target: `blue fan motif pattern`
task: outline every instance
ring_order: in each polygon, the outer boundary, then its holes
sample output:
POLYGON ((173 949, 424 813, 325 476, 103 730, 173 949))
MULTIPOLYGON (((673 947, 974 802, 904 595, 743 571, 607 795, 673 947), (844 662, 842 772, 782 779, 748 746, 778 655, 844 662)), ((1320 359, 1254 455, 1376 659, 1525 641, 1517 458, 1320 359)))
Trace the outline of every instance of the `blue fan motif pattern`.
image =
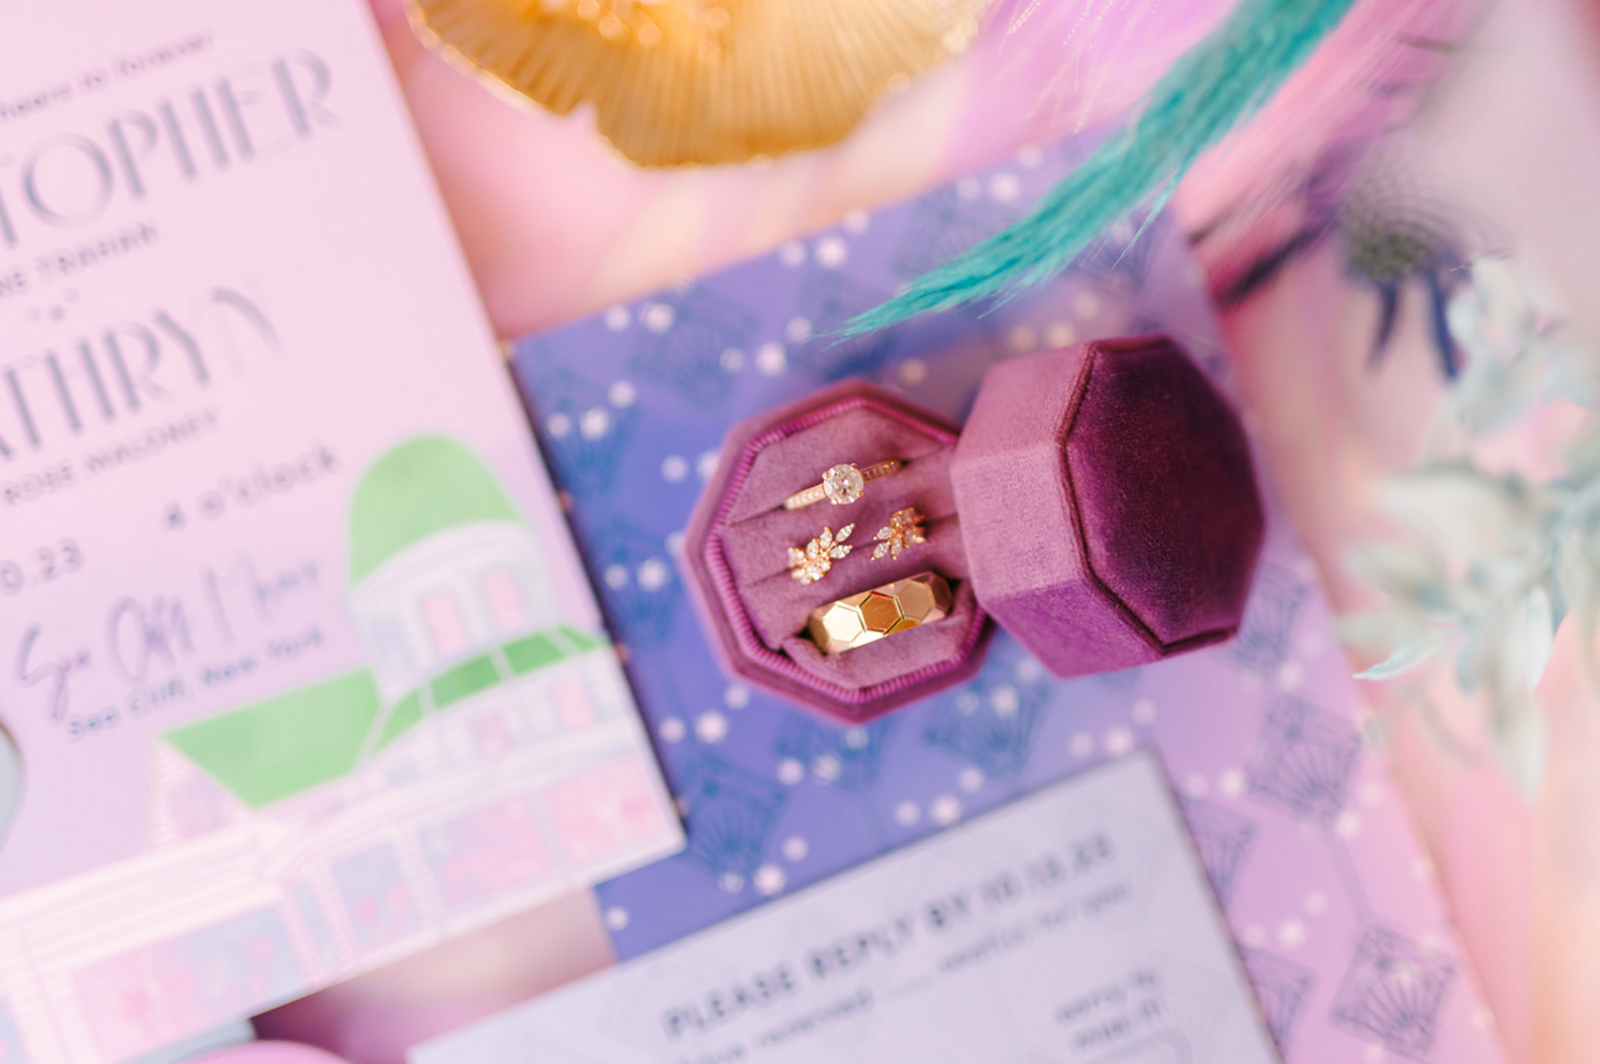
POLYGON ((888 294, 857 281, 836 270, 820 270, 810 274, 802 285, 800 297, 786 328, 786 338, 798 345, 789 356, 791 364, 813 370, 824 380, 829 382, 852 377, 875 377, 896 348, 900 334, 894 329, 840 339, 832 334, 849 320, 884 301, 888 294))
POLYGON ((1142 669, 1138 668, 1130 668, 1111 672, 1098 674, 1091 678, 1096 684, 1111 690, 1126 693, 1137 687, 1143 674, 1142 669))
POLYGON ((1288 657, 1296 620, 1309 591, 1303 583, 1286 569, 1264 562, 1259 568, 1250 600, 1234 646, 1234 654, 1241 664, 1261 674, 1274 674, 1288 657))
POLYGON ((864 793, 876 783, 885 751, 894 732, 896 722, 891 718, 841 730, 792 712, 786 712, 774 745, 775 754, 781 759, 792 759, 805 766, 816 776, 847 792, 864 793))
POLYGON ((916 203, 893 259, 893 268, 902 277, 916 277, 944 263, 998 232, 1016 219, 1016 213, 981 197, 981 188, 964 184, 934 191, 920 198, 916 203))
POLYGON ((1113 225, 1102 237, 1093 243, 1080 255, 1075 264, 1077 270, 1102 278, 1112 290, 1125 297, 1131 297, 1142 289, 1151 268, 1154 251, 1160 244, 1171 221, 1170 215, 1163 213, 1152 216, 1146 211, 1137 211, 1113 225))
POLYGON ((760 318, 748 308, 697 286, 641 304, 631 365, 634 373, 672 387, 688 401, 699 404, 720 404, 726 401, 734 383, 728 370, 729 352, 738 352, 740 360, 753 339, 760 318))
POLYGON ((1281 1055, 1287 1055, 1293 1030, 1314 982, 1312 974, 1306 969, 1283 958, 1258 950, 1242 950, 1241 956, 1271 1033, 1281 1055))
POLYGON ((1229 904, 1237 878, 1256 836, 1256 828, 1251 820, 1221 805, 1196 799, 1188 799, 1181 804, 1194 842, 1221 906, 1226 909, 1229 904))
POLYGON ((1299 818, 1328 828, 1344 806, 1348 782, 1361 754, 1361 739, 1351 721, 1294 698, 1285 698, 1270 712, 1250 779, 1250 791, 1256 799, 1281 807, 1299 818))
POLYGON ((581 498, 604 494, 612 486, 621 461, 637 429, 640 413, 628 403, 618 404, 606 388, 552 361, 547 352, 538 352, 527 363, 526 391, 534 397, 534 416, 546 454, 557 473, 559 486, 581 498))
POLYGON ((676 605, 680 598, 676 591, 677 575, 663 539, 626 520, 614 518, 591 531, 587 539, 586 552, 604 603, 618 628, 622 641, 635 645, 652 645, 665 640, 671 631, 676 605))
POLYGON ((1371 928, 1364 935, 1335 1002, 1332 1019, 1340 1027, 1407 1057, 1424 1060, 1434 1046, 1438 1017, 1455 975, 1455 963, 1385 928, 1371 928))
POLYGON ((1002 780, 1018 777, 1027 765, 1038 723, 1049 699, 1047 692, 1034 685, 1023 686, 981 677, 976 681, 939 699, 923 734, 925 742, 971 763, 991 779, 1002 780))
POLYGON ((786 791, 780 786, 710 755, 701 755, 684 770, 677 792, 686 819, 689 844, 684 857, 716 878, 726 888, 740 889, 760 865, 786 797, 786 791))

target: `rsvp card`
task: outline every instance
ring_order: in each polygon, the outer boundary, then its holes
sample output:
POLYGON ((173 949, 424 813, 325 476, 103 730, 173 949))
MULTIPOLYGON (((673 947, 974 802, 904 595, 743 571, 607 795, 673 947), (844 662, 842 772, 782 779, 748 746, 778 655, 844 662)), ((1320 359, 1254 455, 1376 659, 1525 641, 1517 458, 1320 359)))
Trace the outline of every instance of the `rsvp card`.
POLYGON ((871 1062, 964 1061, 1071 1064, 1270 1064, 1279 1060, 1156 759, 1137 753, 681 942, 410 1052, 411 1064, 510 1064, 582 1060, 585 1064, 871 1062))

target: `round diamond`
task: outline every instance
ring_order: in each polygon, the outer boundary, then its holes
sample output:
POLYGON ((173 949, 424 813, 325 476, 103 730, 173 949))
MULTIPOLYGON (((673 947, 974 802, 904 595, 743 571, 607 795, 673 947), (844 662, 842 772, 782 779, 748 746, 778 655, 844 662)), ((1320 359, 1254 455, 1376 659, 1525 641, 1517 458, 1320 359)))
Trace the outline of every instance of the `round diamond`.
POLYGON ((864 488, 864 477, 854 464, 843 464, 831 468, 823 475, 823 491, 832 504, 837 505, 854 503, 861 498, 864 488))

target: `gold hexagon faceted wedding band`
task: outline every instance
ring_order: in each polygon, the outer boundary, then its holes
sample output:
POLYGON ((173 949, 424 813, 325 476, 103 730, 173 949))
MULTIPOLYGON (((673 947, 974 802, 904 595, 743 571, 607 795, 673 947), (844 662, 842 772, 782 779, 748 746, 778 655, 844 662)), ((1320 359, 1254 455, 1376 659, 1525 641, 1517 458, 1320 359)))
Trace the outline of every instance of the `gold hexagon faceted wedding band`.
POLYGON ((795 510, 826 499, 834 505, 846 505, 856 502, 863 496, 866 482, 893 474, 903 467, 902 461, 895 459, 875 463, 860 469, 853 462, 836 465, 827 470, 820 483, 788 497, 783 504, 785 510, 795 510))
POLYGON ((904 630, 943 619, 948 615, 952 605, 952 594, 946 579, 932 572, 924 572, 896 582, 838 600, 813 611, 807 627, 812 639, 825 654, 833 654, 851 650, 904 630))

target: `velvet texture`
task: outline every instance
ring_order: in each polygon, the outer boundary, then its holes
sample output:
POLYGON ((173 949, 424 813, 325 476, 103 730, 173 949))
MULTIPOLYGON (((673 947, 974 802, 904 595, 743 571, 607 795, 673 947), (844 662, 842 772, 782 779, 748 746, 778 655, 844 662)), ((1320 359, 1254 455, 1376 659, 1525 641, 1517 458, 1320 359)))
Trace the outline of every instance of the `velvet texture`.
POLYGON ((861 722, 969 678, 980 666, 991 615, 1055 674, 1065 677, 1132 667, 1230 638, 1240 623, 1264 533, 1263 510, 1244 433, 1234 412, 1177 345, 1165 336, 1090 343, 1002 363, 989 371, 963 433, 865 382, 847 382, 735 428, 687 530, 686 552, 692 587, 728 669, 753 684, 844 721, 861 722), (955 605, 947 618, 838 655, 823 655, 804 632, 811 610, 827 602, 930 569, 951 580, 955 605), (783 510, 784 498, 819 482, 825 470, 844 461, 863 466, 895 457, 907 463, 897 474, 870 482, 859 503, 783 510), (852 552, 818 582, 803 586, 788 574, 786 549, 853 522, 852 552), (927 542, 894 560, 871 560, 872 537, 895 510, 912 505, 927 516, 927 542))
POLYGON ((1056 675, 1066 677, 1131 667, 1230 638, 1241 620, 1265 526, 1247 442, 1237 416, 1177 345, 1168 337, 1139 337, 1086 344, 1003 363, 988 373, 958 447, 950 472, 966 536, 972 585, 986 610, 1056 675))
POLYGON ((990 626, 975 600, 948 470, 957 438, 955 429, 868 383, 846 382, 735 428, 724 445, 718 467, 687 529, 685 551, 693 589, 727 667, 751 683, 843 720, 863 721, 967 679, 978 669, 990 626), (950 581, 955 601, 948 617, 841 654, 824 656, 804 631, 813 608, 926 570, 936 571, 950 581), (791 512, 781 507, 785 497, 819 482, 827 468, 848 461, 862 467, 891 458, 906 463, 898 473, 868 482, 861 501, 840 507, 823 501, 791 512), (787 547, 802 546, 828 526, 836 532, 853 522, 852 552, 819 581, 804 586, 788 574, 787 547), (872 559, 873 537, 895 510, 913 506, 926 516, 927 543, 904 551, 899 559, 872 559))

